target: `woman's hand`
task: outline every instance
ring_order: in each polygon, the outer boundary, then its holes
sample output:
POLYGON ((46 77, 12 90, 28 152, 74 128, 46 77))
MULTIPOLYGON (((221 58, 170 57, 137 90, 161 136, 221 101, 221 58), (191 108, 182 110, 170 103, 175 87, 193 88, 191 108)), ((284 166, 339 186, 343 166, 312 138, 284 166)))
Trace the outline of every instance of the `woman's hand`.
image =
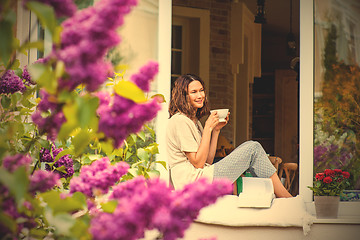
POLYGON ((210 132, 218 125, 219 121, 219 117, 216 111, 212 112, 208 118, 205 123, 204 129, 206 128, 210 129, 210 132))
POLYGON ((226 119, 225 117, 225 122, 218 122, 218 123, 214 129, 214 130, 219 131, 228 123, 229 119, 230 112, 228 112, 226 119))

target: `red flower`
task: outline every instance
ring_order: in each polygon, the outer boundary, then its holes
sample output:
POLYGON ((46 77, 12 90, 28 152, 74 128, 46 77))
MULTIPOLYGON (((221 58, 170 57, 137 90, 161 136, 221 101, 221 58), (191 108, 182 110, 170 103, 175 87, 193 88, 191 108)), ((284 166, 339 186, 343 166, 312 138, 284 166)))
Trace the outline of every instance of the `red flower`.
POLYGON ((334 176, 335 172, 335 171, 330 169, 326 169, 324 172, 325 175, 328 176, 334 176))
POLYGON ((350 173, 348 172, 344 172, 346 171, 342 172, 343 177, 347 179, 348 178, 350 177, 350 173))
POLYGON ((324 174, 325 173, 317 173, 315 176, 316 180, 321 180, 325 177, 324 174))
POLYGON ((342 170, 340 169, 334 169, 335 174, 342 174, 342 170))
POLYGON ((332 182, 332 178, 330 177, 325 177, 323 180, 324 183, 331 183, 332 182))

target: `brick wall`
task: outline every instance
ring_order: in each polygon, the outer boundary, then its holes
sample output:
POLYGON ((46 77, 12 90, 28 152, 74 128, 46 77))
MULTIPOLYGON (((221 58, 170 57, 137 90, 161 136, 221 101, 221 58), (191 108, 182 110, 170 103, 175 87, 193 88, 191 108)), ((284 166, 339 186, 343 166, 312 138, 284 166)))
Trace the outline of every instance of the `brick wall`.
MULTIPOLYGON (((234 89, 231 71, 231 67, 229 62, 230 58, 230 20, 231 0, 172 0, 173 6, 179 6, 206 9, 210 11, 210 67, 209 80, 210 86, 207 86, 211 107, 212 109, 219 108, 229 108, 231 113, 233 109, 233 89, 234 89)), ((225 136, 229 141, 233 141, 233 116, 231 116, 229 124, 222 130, 221 134, 225 136)))

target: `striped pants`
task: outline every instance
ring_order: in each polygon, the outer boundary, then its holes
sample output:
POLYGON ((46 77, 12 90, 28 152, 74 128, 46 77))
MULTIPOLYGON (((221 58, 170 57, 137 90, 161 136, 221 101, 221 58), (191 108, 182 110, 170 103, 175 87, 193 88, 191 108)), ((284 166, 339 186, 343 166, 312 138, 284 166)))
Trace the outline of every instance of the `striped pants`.
POLYGON ((261 144, 255 141, 247 141, 242 144, 235 149, 228 155, 218 162, 214 164, 214 179, 219 178, 226 178, 234 182, 238 179, 240 175, 249 170, 252 175, 257 177, 268 178, 272 176, 276 171, 276 169, 270 161, 266 153, 261 144))

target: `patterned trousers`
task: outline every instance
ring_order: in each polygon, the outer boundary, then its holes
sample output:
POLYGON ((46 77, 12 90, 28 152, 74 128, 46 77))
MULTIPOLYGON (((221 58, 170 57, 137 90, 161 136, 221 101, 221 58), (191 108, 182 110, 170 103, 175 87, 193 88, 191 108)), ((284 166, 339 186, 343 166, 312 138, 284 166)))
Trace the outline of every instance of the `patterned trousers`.
POLYGON ((268 178, 272 176, 276 171, 276 169, 270 161, 265 151, 259 142, 253 141, 247 141, 242 144, 235 149, 228 155, 218 162, 214 164, 214 179, 219 178, 226 178, 234 182, 238 179, 240 175, 249 170, 252 175, 257 177, 268 178))

